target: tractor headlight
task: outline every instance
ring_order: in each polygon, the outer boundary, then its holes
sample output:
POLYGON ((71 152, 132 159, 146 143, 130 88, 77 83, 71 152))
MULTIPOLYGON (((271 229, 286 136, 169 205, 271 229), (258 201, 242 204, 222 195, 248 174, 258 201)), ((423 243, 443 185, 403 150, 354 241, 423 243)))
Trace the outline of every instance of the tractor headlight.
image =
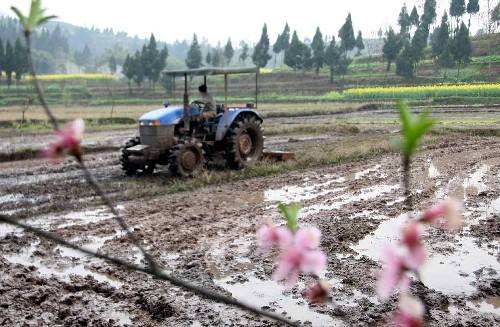
POLYGON ((154 120, 150 121, 149 125, 152 126, 158 126, 160 125, 160 121, 158 120, 154 120))

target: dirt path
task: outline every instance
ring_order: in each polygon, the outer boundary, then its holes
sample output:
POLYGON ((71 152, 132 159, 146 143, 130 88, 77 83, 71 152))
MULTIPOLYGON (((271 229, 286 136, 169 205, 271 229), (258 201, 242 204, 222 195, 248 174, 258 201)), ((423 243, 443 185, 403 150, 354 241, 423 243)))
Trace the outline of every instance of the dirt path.
MULTIPOLYGON (((383 304, 374 293, 380 246, 394 239, 405 218, 398 177, 399 157, 392 155, 363 162, 301 171, 275 177, 259 178, 170 195, 159 194, 148 199, 121 203, 119 208, 150 250, 170 272, 262 307, 315 326, 383 325, 394 305, 394 300, 383 304), (260 221, 270 218, 278 221, 276 201, 300 201, 304 205, 300 222, 317 226, 323 232, 322 247, 328 254, 328 268, 324 277, 332 282, 332 304, 309 307, 299 293, 308 280, 301 280, 299 286, 289 290, 270 280, 273 267, 272 259, 257 255, 254 234, 260 221)), ((201 299, 163 282, 158 282, 139 274, 131 274, 104 263, 0 225, 0 325, 70 325, 207 326, 222 325, 251 326, 274 325, 249 314, 201 299)), ((416 191, 415 200, 419 209, 449 194, 465 200, 466 227, 459 235, 452 236, 432 228, 426 242, 430 250, 429 262, 423 272, 424 284, 417 284, 414 288, 431 308, 430 326, 460 325, 493 326, 500 322, 499 236, 500 192, 500 138, 464 138, 457 141, 450 140, 429 146, 416 158, 412 173, 416 191)), ((11 180, 11 192, 0 196, 0 210, 16 210, 21 205, 33 204, 32 194, 36 197, 44 195, 47 206, 57 197, 62 202, 65 189, 67 201, 83 196, 84 210, 31 218, 29 222, 43 227, 78 243, 140 263, 144 263, 138 253, 124 238, 106 211, 99 207, 92 207, 85 189, 76 194, 74 185, 82 182, 70 164, 64 165, 63 172, 54 167, 38 167, 38 161, 26 161, 23 168, 2 166, 2 181, 11 180), (52 183, 29 180, 25 172, 43 172, 52 183)), ((110 153, 91 156, 91 166, 102 181, 120 173, 108 167, 115 159, 110 153)), ((128 192, 124 184, 114 181, 115 192, 128 192)), ((144 187, 158 176, 134 182, 144 187)))

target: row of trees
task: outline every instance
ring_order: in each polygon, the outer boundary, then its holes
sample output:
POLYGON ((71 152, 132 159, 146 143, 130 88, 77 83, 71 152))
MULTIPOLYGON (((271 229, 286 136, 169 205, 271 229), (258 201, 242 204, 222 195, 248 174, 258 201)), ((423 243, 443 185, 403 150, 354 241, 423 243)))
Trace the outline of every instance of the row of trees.
POLYGON ((15 76, 16 81, 19 82, 23 76, 28 70, 28 63, 27 50, 25 46, 24 47, 19 37, 15 41, 13 46, 10 40, 6 41, 4 47, 4 42, 0 38, 0 84, 2 80, 3 73, 5 73, 6 78, 6 82, 9 87, 12 84, 13 76, 15 76))
MULTIPOLYGON (((358 56, 365 47, 361 31, 355 37, 351 14, 349 14, 344 24, 338 32, 340 43, 336 43, 335 37, 324 37, 319 26, 310 45, 301 41, 296 31, 291 34, 290 26, 286 24, 282 33, 278 35, 277 39, 272 48, 276 58, 283 53, 283 62, 294 70, 305 69, 313 69, 318 73, 325 65, 329 67, 332 81, 334 74, 345 74, 351 61, 347 54, 356 48, 358 56)), ((229 65, 234 57, 235 51, 229 38, 224 48, 218 47, 212 50, 208 50, 204 59, 196 34, 195 34, 188 52, 186 60, 186 66, 191 69, 207 66, 222 66, 229 65)), ((240 43, 240 54, 238 58, 240 62, 245 62, 249 56, 257 67, 265 67, 271 58, 270 43, 266 24, 264 24, 260 38, 251 55, 249 46, 244 41, 240 43)))
MULTIPOLYGON (((139 86, 143 85, 144 81, 148 81, 151 87, 154 89, 157 82, 159 82, 161 77, 161 73, 166 66, 166 62, 169 54, 166 45, 160 51, 155 38, 152 34, 148 43, 143 45, 142 49, 136 51, 134 55, 127 55, 122 68, 123 75, 128 79, 130 89, 132 80, 139 86)), ((110 57, 109 64, 110 70, 116 69, 116 60, 114 57, 110 57)))
MULTIPOLYGON (((186 66, 191 69, 198 68, 204 66, 210 66, 221 67, 230 65, 236 52, 230 38, 223 48, 219 43, 216 48, 207 47, 205 56, 203 58, 202 50, 196 34, 194 34, 192 42, 189 48, 185 62, 186 66)), ((249 56, 249 45, 243 41, 240 44, 241 52, 239 56, 239 62, 245 62, 249 56)))
POLYGON ((465 0, 451 0, 449 13, 455 20, 455 28, 451 27, 448 21, 448 12, 444 13, 441 20, 441 25, 430 34, 430 29, 436 19, 436 0, 425 0, 422 16, 414 6, 410 14, 405 4, 401 9, 398 19, 400 29, 398 34, 390 27, 384 40, 383 55, 387 62, 387 71, 389 71, 392 63, 396 62, 396 73, 406 78, 414 78, 419 62, 424 59, 426 47, 430 38, 432 47, 432 56, 440 67, 447 68, 457 67, 459 75, 461 67, 469 62, 472 54, 472 46, 469 29, 462 19, 465 13, 469 13, 469 25, 471 17, 479 12, 479 5, 478 0, 470 0, 466 7, 465 0))

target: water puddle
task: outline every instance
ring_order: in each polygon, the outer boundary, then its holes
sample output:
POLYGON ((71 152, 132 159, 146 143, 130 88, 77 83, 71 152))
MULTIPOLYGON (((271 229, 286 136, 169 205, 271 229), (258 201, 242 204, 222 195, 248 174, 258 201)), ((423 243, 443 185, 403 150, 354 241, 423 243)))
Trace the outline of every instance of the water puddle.
POLYGON ((316 214, 322 211, 329 211, 333 210, 338 209, 344 205, 356 202, 366 201, 375 199, 385 194, 387 194, 399 189, 400 185, 397 184, 393 185, 377 185, 363 189, 362 188, 358 194, 346 193, 340 196, 333 198, 334 202, 325 204, 317 204, 304 208, 300 215, 303 217, 311 215, 316 214))
MULTIPOLYGON (((439 242, 428 245, 429 253, 428 259, 421 271, 422 281, 428 287, 449 295, 472 294, 477 290, 474 284, 476 277, 475 272, 483 268, 488 268, 494 271, 500 271, 500 264, 498 260, 498 250, 500 246, 500 242, 496 241, 478 243, 476 239, 470 235, 470 226, 490 217, 495 213, 500 212, 500 199, 496 199, 490 203, 463 213, 467 224, 459 235, 451 242, 439 242)), ((400 231, 407 220, 407 215, 403 214, 394 218, 383 221, 374 232, 368 235, 351 248, 360 255, 365 255, 375 261, 380 262, 380 256, 382 248, 387 245, 394 245, 398 242, 400 231)))
POLYGON ((375 166, 359 172, 355 173, 355 180, 358 180, 364 177, 368 176, 373 173, 380 171, 381 165, 379 164, 375 166))
POLYGON ((492 296, 484 299, 481 299, 473 301, 467 301, 466 305, 472 309, 482 313, 491 313, 496 315, 500 315, 500 297, 496 296, 492 296))
POLYGON ((316 198, 325 195, 342 191, 344 188, 327 189, 330 185, 335 184, 343 183, 346 178, 338 178, 332 179, 332 176, 325 176, 324 179, 330 179, 325 182, 308 185, 309 183, 305 181, 306 186, 292 185, 277 189, 269 189, 264 192, 265 201, 272 202, 282 202, 284 203, 299 202, 316 198))
POLYGON ((421 270, 422 281, 428 287, 449 295, 468 294, 472 294, 476 291, 476 287, 472 285, 476 278, 474 272, 485 267, 493 269, 495 271, 500 271, 500 264, 497 259, 498 245, 489 248, 489 244, 478 245, 473 237, 457 237, 457 242, 442 245, 453 249, 453 253, 431 253, 427 261, 421 270))
POLYGON ((394 218, 386 220, 380 223, 377 229, 373 233, 369 234, 355 245, 350 247, 360 255, 365 255, 375 261, 380 261, 380 256, 382 248, 387 245, 396 245, 399 239, 400 230, 408 220, 407 214, 403 214, 394 218))
POLYGON ((0 196, 0 205, 3 205, 8 203, 17 202, 23 199, 25 195, 21 194, 7 194, 5 195, 0 196))
MULTIPOLYGON (((67 228, 75 226, 82 226, 107 220, 113 218, 113 215, 106 208, 103 207, 84 211, 76 211, 60 215, 43 216, 35 218, 23 220, 25 224, 46 230, 54 230, 62 228, 67 228)), ((18 235, 22 234, 22 230, 11 226, 7 224, 0 223, 0 238, 3 238, 9 234, 14 233, 18 235)), ((123 206, 119 205, 116 208, 120 211, 124 210, 123 206)))
POLYGON ((62 222, 57 225, 57 228, 65 228, 75 226, 87 225, 87 224, 100 222, 109 219, 113 218, 113 214, 106 208, 98 208, 94 209, 85 211, 79 211, 71 212, 67 214, 60 218, 63 221, 68 221, 66 222, 62 222))
MULTIPOLYGON (((120 230, 114 233, 114 234, 106 236, 91 236, 87 238, 87 241, 82 247, 89 250, 97 252, 101 248, 103 247, 106 242, 126 235, 124 231, 120 230)), ((55 249, 55 251, 59 251, 60 255, 64 257, 79 259, 84 258, 90 256, 80 251, 74 250, 74 249, 58 245, 55 249)), ((80 238, 74 239, 70 241, 73 243, 77 243, 80 238)))
POLYGON ((484 182, 484 178, 486 174, 489 169, 488 165, 483 164, 474 172, 470 174, 468 178, 465 179, 463 183, 463 187, 465 194, 475 190, 476 195, 486 191, 488 188, 484 182))
POLYGON ((215 284, 220 287, 231 293, 233 297, 241 301, 260 308, 266 306, 276 308, 276 312, 280 313, 284 311, 293 321, 298 320, 304 323, 309 322, 310 326, 343 326, 342 322, 335 320, 329 315, 319 313, 314 311, 309 308, 307 303, 301 298, 294 298, 286 292, 286 287, 272 280, 261 280, 252 276, 247 276, 248 281, 241 283, 236 283, 232 282, 232 278, 227 278, 214 280, 215 284))
POLYGON ((434 179, 440 176, 440 174, 438 170, 435 166, 432 161, 431 161, 428 168, 428 177, 432 179, 434 179))
POLYGON ((84 264, 80 264, 65 266, 60 266, 56 264, 48 264, 36 256, 34 254, 38 247, 39 243, 37 242, 21 250, 19 254, 8 255, 4 258, 11 263, 26 266, 32 266, 36 267, 39 274, 44 277, 49 277, 54 276, 57 278, 66 282, 70 282, 70 276, 72 275, 84 277, 91 276, 98 281, 107 283, 116 288, 123 286, 121 282, 106 275, 94 272, 86 268, 84 264))
POLYGON ((132 325, 132 317, 129 313, 122 311, 113 310, 109 310, 109 311, 105 313, 105 315, 107 319, 111 319, 119 325, 122 326, 128 326, 132 325))

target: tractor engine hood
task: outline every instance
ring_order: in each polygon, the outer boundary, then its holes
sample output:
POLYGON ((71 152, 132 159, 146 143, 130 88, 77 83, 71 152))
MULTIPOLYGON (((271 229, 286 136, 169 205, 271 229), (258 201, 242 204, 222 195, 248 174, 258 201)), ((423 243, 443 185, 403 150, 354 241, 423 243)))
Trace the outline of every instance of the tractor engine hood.
POLYGON ((159 120, 159 125, 175 125, 179 123, 183 116, 184 112, 183 106, 173 106, 171 107, 158 109, 147 113, 143 115, 138 119, 141 124, 147 125, 151 124, 153 121, 158 122, 159 120))

